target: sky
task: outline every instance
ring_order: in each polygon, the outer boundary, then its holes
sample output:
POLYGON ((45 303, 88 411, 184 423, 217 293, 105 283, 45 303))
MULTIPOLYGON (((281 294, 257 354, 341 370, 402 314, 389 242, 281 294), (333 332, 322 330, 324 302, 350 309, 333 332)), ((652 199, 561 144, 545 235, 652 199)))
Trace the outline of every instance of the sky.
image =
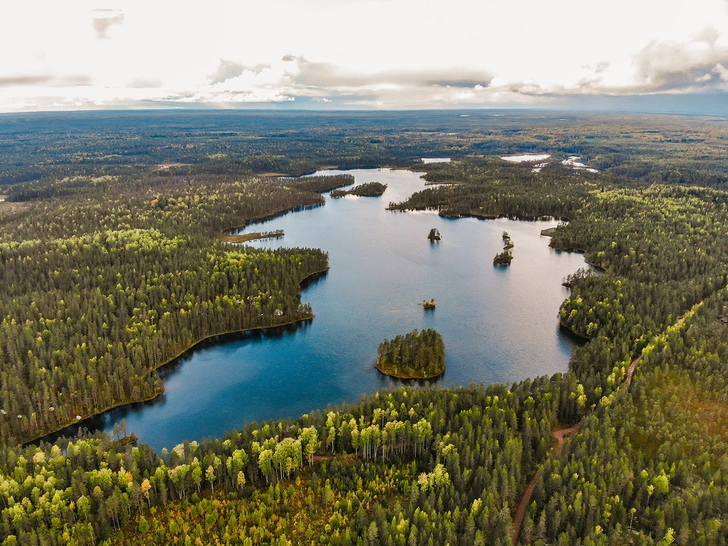
POLYGON ((163 0, 6 0, 0 7, 0 112, 125 108, 291 108, 346 109, 492 108, 527 107, 612 108, 632 104, 670 109, 706 107, 728 110, 728 0, 258 0, 174 2, 163 0))

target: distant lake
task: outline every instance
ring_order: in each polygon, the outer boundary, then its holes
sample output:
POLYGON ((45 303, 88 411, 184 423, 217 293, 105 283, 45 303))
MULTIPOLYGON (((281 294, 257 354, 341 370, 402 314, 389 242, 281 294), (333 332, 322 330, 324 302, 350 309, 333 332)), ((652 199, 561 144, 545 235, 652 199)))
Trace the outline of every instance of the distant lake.
POLYGON ((125 416, 129 429, 157 450, 189 440, 220 435, 247 422, 290 417, 344 402, 356 402, 361 395, 401 382, 382 375, 373 367, 379 342, 414 329, 436 328, 446 343, 446 373, 436 382, 443 386, 514 381, 566 371, 574 341, 559 331, 557 312, 569 291, 560 284, 565 276, 586 265, 582 255, 556 252, 548 247, 549 239, 539 233, 558 222, 520 222, 508 220, 445 219, 432 212, 386 212, 389 201, 400 201, 425 187, 420 174, 402 170, 327 171, 319 174, 351 173, 358 184, 373 181, 389 184, 382 198, 327 198, 325 206, 289 213, 247 228, 251 231, 285 230, 284 238, 254 242, 255 247, 318 247, 330 253, 330 271, 304 288, 301 300, 311 303, 316 317, 310 322, 274 330, 223 336, 204 343, 160 371, 167 391, 154 401, 116 409, 83 422, 82 426, 110 431, 125 416), (493 267, 492 258, 503 249, 502 231, 508 231, 515 246, 511 267, 493 267), (440 243, 429 243, 427 233, 434 227, 443 235, 440 243), (435 311, 425 311, 418 303, 433 298, 438 302, 435 311))

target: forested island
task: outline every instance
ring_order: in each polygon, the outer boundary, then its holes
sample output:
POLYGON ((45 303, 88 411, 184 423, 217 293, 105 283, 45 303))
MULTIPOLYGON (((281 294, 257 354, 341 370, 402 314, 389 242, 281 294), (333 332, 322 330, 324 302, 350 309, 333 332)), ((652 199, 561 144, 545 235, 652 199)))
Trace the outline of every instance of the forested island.
POLYGON ((493 265, 503 265, 507 266, 511 264, 513 257, 511 250, 514 246, 511 240, 510 236, 507 232, 503 232, 502 238, 504 243, 503 251, 495 256, 493 260, 493 265))
POLYGON ((331 192, 331 197, 338 198, 348 195, 367 197, 377 197, 382 195, 386 189, 388 185, 377 182, 368 182, 370 183, 361 184, 349 190, 335 190, 331 192))
POLYGON ((382 373, 402 379, 429 379, 445 373, 445 346, 441 335, 435 329, 426 329, 420 332, 416 329, 404 335, 398 335, 391 340, 384 340, 379 346, 377 352, 377 359, 375 367, 382 373))
POLYGON ((53 114, 0 117, 0 181, 8 206, 0 205, 0 309, 0 541, 3 545, 204 544, 463 545, 710 545, 728 542, 728 437, 723 423, 728 416, 728 164, 725 121, 689 116, 627 116, 562 113, 519 113, 499 118, 474 111, 466 118, 444 112, 310 115, 211 114, 184 132, 161 114, 53 114), (233 249, 218 239, 221 232, 282 211, 322 204, 323 180, 306 187, 260 174, 306 174, 327 166, 416 165, 419 157, 454 157, 453 163, 417 164, 429 181, 456 180, 461 184, 429 188, 391 206, 395 210, 433 210, 446 217, 568 218, 552 232, 550 246, 559 251, 580 251, 605 273, 569 277, 571 292, 557 314, 561 324, 588 340, 572 356, 569 372, 505 385, 390 389, 362 398, 358 403, 286 420, 247 424, 221 438, 186 442, 157 454, 147 445, 130 446, 103 433, 21 446, 25 442, 109 407, 156 396, 164 387, 154 370, 208 335, 307 318, 315 311, 299 300, 300 281, 329 266, 325 252, 312 249, 256 250, 246 246, 233 249), (503 152, 582 156, 601 173, 578 171, 554 161, 539 172, 499 159, 503 152))

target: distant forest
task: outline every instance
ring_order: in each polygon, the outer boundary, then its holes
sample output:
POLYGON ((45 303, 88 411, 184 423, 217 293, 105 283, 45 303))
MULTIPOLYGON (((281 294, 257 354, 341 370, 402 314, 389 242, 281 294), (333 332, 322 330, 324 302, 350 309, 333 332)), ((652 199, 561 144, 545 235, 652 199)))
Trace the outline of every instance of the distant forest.
POLYGON ((164 112, 107 112, 4 114, 0 119, 0 185, 17 185, 10 199, 21 199, 74 191, 72 177, 111 175, 138 176, 154 171, 161 176, 212 174, 217 175, 240 175, 270 173, 300 175, 325 167, 356 168, 415 165, 422 157, 453 157, 530 153, 548 153, 564 157, 578 155, 591 166, 609 174, 609 179, 716 187, 723 187, 728 181, 728 165, 725 152, 725 119, 717 117, 598 114, 565 112, 483 111, 472 110, 423 112, 278 112, 266 111, 164 112))

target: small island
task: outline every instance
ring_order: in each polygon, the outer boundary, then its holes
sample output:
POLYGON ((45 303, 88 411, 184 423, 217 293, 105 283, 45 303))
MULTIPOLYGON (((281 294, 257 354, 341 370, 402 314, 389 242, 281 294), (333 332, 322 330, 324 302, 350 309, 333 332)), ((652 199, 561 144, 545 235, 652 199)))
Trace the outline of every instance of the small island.
POLYGON ((392 340, 386 340, 380 344, 377 353, 378 357, 375 367, 384 374, 402 379, 428 379, 441 375, 445 370, 445 346, 441 335, 435 329, 427 329, 420 332, 416 329, 404 336, 398 335, 392 340))
POLYGON ((422 305, 425 310, 432 310, 436 308, 436 303, 434 299, 432 299, 428 301, 427 300, 423 300, 422 305))
POLYGON ((377 182, 370 182, 356 186, 350 190, 346 191, 340 189, 332 191, 330 195, 334 198, 339 198, 348 195, 352 195, 364 197, 377 197, 382 195, 386 189, 388 185, 377 182))
POLYGON ((504 231, 502 237, 504 244, 503 251, 495 256, 493 260, 493 265, 503 265, 507 266, 511 264, 513 257, 511 250, 514 246, 508 233, 504 231))
POLYGON ((441 241, 442 237, 438 229, 436 228, 432 228, 429 233, 427 238, 432 242, 437 241, 441 241))

